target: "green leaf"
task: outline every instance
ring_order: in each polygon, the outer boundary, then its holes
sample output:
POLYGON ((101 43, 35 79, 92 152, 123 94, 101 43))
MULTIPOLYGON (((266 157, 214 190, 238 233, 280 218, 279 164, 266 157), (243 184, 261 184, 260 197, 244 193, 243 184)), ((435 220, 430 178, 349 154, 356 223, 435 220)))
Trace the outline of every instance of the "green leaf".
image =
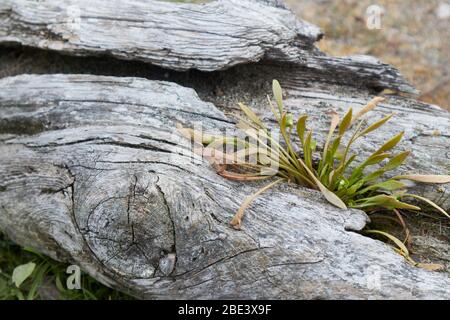
POLYGON ((297 122, 297 133, 302 144, 303 146, 304 142, 304 136, 306 129, 306 125, 307 115, 302 115, 304 116, 300 116, 297 122))
POLYGON ((59 274, 57 274, 55 278, 55 283, 56 287, 60 292, 64 292, 66 291, 66 287, 63 284, 61 280, 61 278, 59 274))
POLYGON ((378 195, 371 197, 362 199, 357 201, 357 203, 352 207, 359 208, 376 207, 380 207, 388 209, 402 209, 417 210, 421 210, 420 207, 401 202, 392 196, 386 195, 378 195))
POLYGON ((393 179, 401 179, 415 181, 425 183, 432 183, 441 184, 450 183, 450 175, 401 175, 393 177, 393 179))
POLYGON ((260 119, 249 107, 242 103, 240 103, 238 104, 241 109, 250 120, 260 128, 266 128, 260 119))
POLYGON ((333 142, 331 147, 330 149, 329 156, 327 159, 327 163, 331 164, 329 165, 332 166, 333 166, 333 160, 335 159, 336 155, 336 153, 340 145, 341 139, 341 137, 337 137, 333 142))
POLYGON ((397 245, 401 252, 401 254, 405 256, 405 257, 409 257, 409 252, 407 248, 402 241, 397 238, 389 233, 377 230, 366 230, 363 232, 370 234, 378 234, 383 236, 394 242, 397 245))
POLYGON ((288 124, 287 113, 283 113, 281 117, 280 124, 280 130, 283 134, 284 132, 285 134, 286 130, 288 124))
POLYGON ((347 209, 347 207, 343 201, 334 193, 326 188, 319 180, 316 181, 317 185, 319 188, 321 192, 328 201, 335 206, 342 209, 347 209))
POLYGON ((50 264, 48 262, 44 262, 37 267, 34 273, 33 280, 29 291, 27 296, 27 300, 34 300, 36 297, 38 293, 38 288, 41 287, 44 280, 45 275, 46 275, 49 268, 50 268, 50 264))
POLYGON ((358 155, 354 154, 352 155, 351 155, 349 159, 347 161, 344 166, 344 171, 349 167, 351 163, 353 163, 357 156, 358 155))
POLYGON ((181 123, 177 123, 176 125, 178 132, 180 132, 185 138, 190 139, 194 139, 194 141, 200 144, 207 145, 213 142, 213 141, 217 138, 211 135, 205 134, 203 132, 199 132, 194 130, 190 128, 184 128, 181 123))
POLYGON ((312 131, 311 129, 308 133, 307 137, 306 137, 304 145, 303 144, 304 158, 305 162, 308 167, 308 168, 312 169, 312 152, 311 143, 312 135, 312 131))
POLYGON ((286 144, 288 157, 294 164, 296 168, 301 170, 301 167, 297 160, 297 156, 292 145, 290 137, 290 133, 286 132, 287 119, 287 115, 288 114, 284 113, 281 118, 280 122, 279 123, 280 127, 280 131, 286 144))
POLYGON ((337 183, 342 179, 344 170, 345 163, 339 165, 334 171, 332 175, 330 175, 330 182, 329 187, 332 191, 333 190, 337 187, 337 183))
POLYGON ((359 136, 363 136, 377 129, 390 120, 390 118, 394 115, 392 114, 372 124, 361 132, 359 135, 359 136))
POLYGON ((292 127, 294 122, 293 117, 294 116, 290 113, 287 113, 286 116, 286 126, 287 128, 291 128, 292 127))
MULTIPOLYGON (((355 183, 347 190, 346 195, 351 196, 355 194, 364 184, 364 181, 362 180, 360 180, 355 183)), ((362 193, 364 192, 359 192, 362 193)))
POLYGON ((319 178, 323 184, 325 182, 323 181, 327 178, 324 176, 328 169, 329 169, 329 165, 327 164, 325 164, 322 169, 319 175, 319 178))
POLYGON ((381 189, 389 191, 391 191, 403 188, 405 187, 405 184, 402 183, 394 180, 386 180, 388 181, 384 181, 375 185, 377 189, 381 189))
POLYGON ((315 152, 317 145, 317 141, 315 140, 311 140, 310 147, 312 152, 315 152))
MULTIPOLYGON (((351 175, 349 181, 350 179, 351 184, 355 183, 357 179, 358 179, 362 176, 364 169, 368 166, 377 164, 388 157, 390 153, 383 153, 379 154, 373 154, 365 161, 359 166, 354 169, 351 175)), ((374 171, 372 177, 369 173, 367 182, 368 181, 378 178, 382 173, 383 175, 384 171, 374 171)))
POLYGON ((334 205, 339 208, 343 209, 347 209, 347 207, 343 201, 335 194, 329 190, 316 178, 314 174, 306 165, 301 159, 298 159, 310 176, 314 181, 319 189, 327 200, 334 205))
POLYGON ((425 202, 433 207, 447 217, 450 218, 450 215, 443 209, 432 201, 428 199, 427 198, 412 194, 405 194, 401 196, 404 197, 412 197, 420 200, 425 202))
POLYGON ((333 134, 339 122, 339 117, 336 112, 332 114, 332 115, 330 127, 329 131, 323 150, 322 158, 319 165, 319 171, 322 171, 322 167, 326 164, 328 151, 329 144, 331 140, 333 134))
POLYGON ((382 153, 378 154, 374 154, 369 157, 364 163, 363 165, 364 167, 377 164, 384 160, 384 159, 388 158, 390 154, 388 153, 382 153))
POLYGON ((279 109, 280 115, 283 113, 282 89, 279 82, 277 80, 273 80, 272 86, 274 97, 279 109))
POLYGON ((410 151, 404 151, 406 152, 402 152, 395 156, 384 166, 384 170, 387 171, 392 170, 396 168, 402 164, 410 154, 410 151))
POLYGON ((367 187, 360 191, 359 194, 363 194, 369 191, 374 190, 380 189, 388 191, 392 191, 404 188, 405 184, 395 180, 387 180, 367 187))
POLYGON ((350 108, 347 113, 342 120, 339 126, 339 135, 342 136, 346 131, 349 127, 352 121, 352 108, 350 108))
POLYGON ((279 123, 280 120, 280 114, 278 114, 278 112, 275 108, 269 95, 267 95, 267 99, 271 110, 275 118, 279 123))
POLYGON ((32 262, 29 262, 29 263, 17 266, 13 271, 12 280, 16 286, 18 289, 22 283, 32 274, 36 266, 36 264, 32 262))
POLYGON ((362 180, 367 183, 368 182, 378 179, 381 175, 383 175, 385 171, 383 170, 377 170, 375 171, 374 171, 365 176, 362 180))
POLYGON ((404 134, 404 132, 401 132, 389 140, 374 153, 374 155, 377 154, 379 154, 390 150, 396 146, 400 141, 402 138, 404 134))

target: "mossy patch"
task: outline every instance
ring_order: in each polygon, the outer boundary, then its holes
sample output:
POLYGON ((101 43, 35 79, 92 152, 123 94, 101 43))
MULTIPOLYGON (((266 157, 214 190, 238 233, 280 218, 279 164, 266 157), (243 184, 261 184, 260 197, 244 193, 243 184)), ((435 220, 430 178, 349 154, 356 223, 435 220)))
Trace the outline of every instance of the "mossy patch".
POLYGON ((0 121, 0 134, 14 134, 33 135, 45 131, 45 125, 42 121, 34 119, 14 118, 9 119, 4 119, 0 121))

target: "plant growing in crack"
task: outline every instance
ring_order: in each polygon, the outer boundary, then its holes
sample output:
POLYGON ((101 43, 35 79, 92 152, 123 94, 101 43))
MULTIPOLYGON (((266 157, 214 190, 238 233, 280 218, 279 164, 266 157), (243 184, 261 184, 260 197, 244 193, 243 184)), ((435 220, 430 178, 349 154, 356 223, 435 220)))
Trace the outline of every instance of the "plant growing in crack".
MULTIPOLYGON (((387 179, 382 177, 388 172, 396 169, 401 166, 409 155, 410 151, 396 153, 392 150, 402 140, 403 132, 392 137, 364 160, 357 162, 357 154, 352 154, 351 149, 352 144, 378 129, 392 118, 392 114, 368 125, 363 116, 373 109, 384 99, 377 96, 355 115, 351 107, 341 120, 336 112, 331 113, 331 124, 322 149, 317 151, 317 143, 313 136, 313 131, 307 128, 307 115, 301 115, 295 124, 293 115, 285 111, 282 99, 282 90, 278 80, 273 80, 273 92, 275 105, 268 96, 268 102, 278 125, 283 142, 279 143, 272 132, 250 108, 243 104, 238 104, 246 117, 239 117, 238 128, 247 136, 252 138, 252 142, 237 136, 230 137, 207 135, 179 125, 178 129, 186 138, 193 139, 197 146, 196 151, 207 158, 221 176, 228 179, 240 181, 251 181, 278 178, 245 199, 230 224, 235 228, 240 229, 245 210, 257 196, 279 183, 289 182, 319 190, 330 203, 342 209, 351 208, 361 209, 369 213, 381 210, 390 210, 398 216, 400 210, 422 210, 418 206, 407 201, 413 199, 426 203, 450 219, 450 215, 446 211, 430 200, 421 196, 407 192, 407 185, 401 180, 409 180, 425 183, 450 183, 450 175, 398 175, 387 179), (231 152, 224 152, 225 146, 231 144, 235 149, 231 152), (350 136, 344 144, 344 136, 348 131, 350 136), (254 156, 257 160, 250 163, 247 158, 254 156), (278 166, 275 170, 271 165, 275 160, 278 166), (299 143, 294 143, 295 132, 299 143)), ((378 230, 365 230, 366 233, 380 235, 389 239, 395 243, 399 252, 411 261, 408 250, 403 242, 388 233, 378 230)))

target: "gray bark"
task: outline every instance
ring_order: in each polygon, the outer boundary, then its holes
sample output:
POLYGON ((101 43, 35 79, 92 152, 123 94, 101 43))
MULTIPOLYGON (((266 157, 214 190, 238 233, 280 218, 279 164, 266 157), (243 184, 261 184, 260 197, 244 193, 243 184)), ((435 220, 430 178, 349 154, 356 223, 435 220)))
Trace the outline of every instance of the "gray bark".
POLYGON ((273 1, 249 0, 221 0, 199 5, 161 2, 152 0, 127 2, 118 0, 82 0, 78 1, 60 0, 29 1, 25 0, 3 0, 0 4, 0 44, 15 44, 58 51, 78 56, 95 55, 110 55, 119 59, 139 60, 170 69, 184 71, 191 69, 206 71, 222 70, 239 64, 261 61, 290 63, 295 67, 305 69, 301 72, 315 74, 326 73, 339 83, 354 84, 355 80, 361 86, 392 89, 407 92, 418 92, 406 82, 396 69, 369 56, 328 57, 313 45, 323 35, 318 27, 297 19, 291 11, 273 1))
MULTIPOLYGON (((191 159, 184 139, 175 133, 176 122, 191 124, 201 121, 208 132, 234 127, 228 118, 212 104, 201 101, 193 90, 168 82, 84 75, 25 75, 0 79, 1 180, 0 205, 0 227, 19 244, 29 245, 57 259, 76 263, 104 283, 142 298, 358 298, 450 298, 450 280, 448 276, 413 267, 387 245, 354 232, 365 226, 368 217, 359 210, 339 210, 324 201, 319 193, 292 185, 280 186, 258 198, 248 211, 242 231, 233 230, 228 223, 245 197, 256 190, 258 185, 233 182, 223 179, 204 161, 191 159)), ((448 115, 439 110, 423 109, 415 119, 417 125, 431 121, 448 121, 448 115)), ((411 147, 424 153, 426 135, 410 141, 411 147)), ((448 125, 443 134, 435 138, 434 145, 448 145, 448 125)), ((318 93, 309 92, 306 99, 316 100, 318 93)), ((385 109, 399 108, 396 103, 383 105, 385 109)), ((426 159, 438 169, 440 162, 426 159)), ((401 120, 396 126, 407 124, 401 120)))

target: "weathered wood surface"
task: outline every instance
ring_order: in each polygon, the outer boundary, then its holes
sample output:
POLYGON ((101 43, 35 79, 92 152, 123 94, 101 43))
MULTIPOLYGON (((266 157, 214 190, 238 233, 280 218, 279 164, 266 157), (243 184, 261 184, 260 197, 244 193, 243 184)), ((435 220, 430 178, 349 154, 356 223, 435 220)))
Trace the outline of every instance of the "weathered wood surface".
POLYGON ((206 71, 222 70, 240 64, 261 61, 292 64, 291 69, 297 69, 315 79, 318 74, 340 83, 380 89, 387 88, 407 92, 416 92, 393 67, 368 56, 328 57, 313 45, 323 35, 318 27, 297 19, 293 13, 282 5, 280 1, 250 0, 221 0, 203 4, 190 4, 172 3, 149 0, 132 1, 110 0, 45 0, 41 1, 19 0, 1 0, 0 5, 0 44, 14 44, 58 51, 79 56, 100 55, 109 55, 120 59, 139 60, 170 69, 184 71, 191 69, 206 71))
MULTIPOLYGON (((252 107, 265 122, 270 122, 275 126, 273 115, 267 104, 267 94, 271 92, 271 83, 274 78, 279 79, 283 87, 285 95, 284 105, 286 110, 292 113, 295 119, 299 116, 305 114, 309 115, 307 125, 314 130, 313 136, 322 146, 329 130, 330 111, 337 111, 342 117, 351 106, 356 113, 374 97, 374 94, 356 87, 334 85, 319 80, 312 82, 296 71, 290 72, 288 67, 269 67, 261 65, 256 65, 243 68, 237 72, 223 75, 220 81, 220 89, 224 94, 220 96, 205 95, 205 99, 212 101, 215 105, 222 106, 225 112, 240 112, 236 102, 243 102, 252 107), (240 80, 235 80, 238 73, 240 80)), ((450 174, 450 114, 446 111, 437 106, 430 105, 413 99, 386 95, 386 101, 379 104, 367 117, 370 122, 378 120, 387 115, 393 114, 393 118, 375 132, 356 142, 352 147, 354 153, 361 159, 368 156, 383 143, 395 135, 403 131, 404 138, 397 148, 398 151, 408 150, 413 151, 406 163, 395 173, 410 174, 450 174)), ((416 193, 424 195, 446 208, 450 208, 450 185, 428 185, 420 184, 413 187, 416 193)))
MULTIPOLYGON (((225 104, 220 112, 213 104, 201 101, 193 90, 168 82, 85 75, 23 75, 0 80, 0 229, 21 244, 33 247, 57 259, 77 264, 104 283, 142 298, 361 298, 437 298, 448 299, 450 295, 450 279, 447 275, 423 270, 409 265, 387 245, 354 232, 361 229, 368 219, 363 212, 355 210, 339 210, 323 201, 319 193, 290 185, 280 186, 258 198, 248 211, 242 232, 230 228, 229 221, 245 196, 257 189, 257 185, 231 182, 220 177, 201 159, 192 162, 183 140, 175 132, 175 123, 181 122, 187 125, 201 121, 208 132, 234 126, 222 111, 231 111, 225 104)), ((408 143, 416 155, 410 166, 423 167, 422 161, 437 171, 447 170, 448 162, 439 162, 448 156, 449 114, 400 98, 382 106, 379 116, 389 110, 397 110, 402 114, 397 125, 391 124, 378 135, 378 139, 403 128, 407 131, 408 143), (432 130, 438 125, 442 135, 417 134, 411 138, 414 128, 432 130), (435 157, 426 155, 432 143, 435 157)), ((325 123, 324 109, 365 102, 366 94, 347 91, 351 99, 341 92, 335 97, 313 89, 290 91, 286 80, 289 96, 286 104, 298 113, 307 110, 325 123)), ((256 103, 259 95, 256 91, 248 99, 250 103, 256 103)), ((234 89, 227 87, 229 103, 233 100, 234 89)), ((373 148, 372 142, 359 149, 373 148)), ((261 114, 268 111, 259 105, 261 114)))

